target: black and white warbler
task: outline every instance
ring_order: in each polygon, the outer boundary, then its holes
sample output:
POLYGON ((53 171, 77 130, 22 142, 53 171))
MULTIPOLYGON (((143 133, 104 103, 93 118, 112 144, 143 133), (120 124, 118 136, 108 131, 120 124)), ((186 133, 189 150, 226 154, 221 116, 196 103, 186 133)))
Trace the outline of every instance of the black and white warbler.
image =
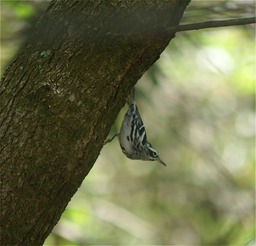
POLYGON ((133 88, 131 95, 129 103, 128 109, 124 117, 121 128, 120 133, 115 135, 109 140, 105 141, 107 143, 113 140, 115 136, 118 136, 119 141, 122 151, 128 158, 136 160, 146 160, 157 161, 166 166, 166 165, 160 158, 157 152, 147 140, 147 136, 145 128, 142 119, 135 102, 135 91, 133 88))

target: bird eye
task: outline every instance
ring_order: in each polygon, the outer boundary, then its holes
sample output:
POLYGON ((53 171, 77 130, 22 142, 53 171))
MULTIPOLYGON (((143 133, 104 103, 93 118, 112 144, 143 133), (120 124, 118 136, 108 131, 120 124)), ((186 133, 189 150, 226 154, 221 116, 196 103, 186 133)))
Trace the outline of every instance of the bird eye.
POLYGON ((147 143, 148 151, 150 157, 155 160, 156 159, 159 157, 158 153, 156 151, 151 145, 152 144, 147 143))
POLYGON ((157 153, 153 151, 152 153, 153 157, 158 157, 158 154, 157 153))
POLYGON ((150 150, 150 153, 151 157, 156 158, 158 157, 158 153, 156 151, 152 150, 150 150))

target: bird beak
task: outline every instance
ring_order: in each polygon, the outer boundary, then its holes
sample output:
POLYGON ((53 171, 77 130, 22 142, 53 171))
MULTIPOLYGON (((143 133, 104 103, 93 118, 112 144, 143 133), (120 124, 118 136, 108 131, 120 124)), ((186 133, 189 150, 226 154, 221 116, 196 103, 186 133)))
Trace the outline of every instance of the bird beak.
POLYGON ((166 164, 159 158, 156 160, 163 165, 166 166, 166 164))

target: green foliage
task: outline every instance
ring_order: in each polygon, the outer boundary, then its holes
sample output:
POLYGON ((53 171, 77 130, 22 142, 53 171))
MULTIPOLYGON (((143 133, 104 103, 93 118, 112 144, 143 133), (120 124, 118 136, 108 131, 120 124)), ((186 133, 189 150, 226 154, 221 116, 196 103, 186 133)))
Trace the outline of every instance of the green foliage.
POLYGON ((8 6, 14 12, 14 16, 17 18, 21 19, 25 19, 29 18, 34 14, 35 10, 35 9, 29 0, 28 2, 25 1, 17 0, 13 0, 11 1, 5 1, 6 6, 8 6))

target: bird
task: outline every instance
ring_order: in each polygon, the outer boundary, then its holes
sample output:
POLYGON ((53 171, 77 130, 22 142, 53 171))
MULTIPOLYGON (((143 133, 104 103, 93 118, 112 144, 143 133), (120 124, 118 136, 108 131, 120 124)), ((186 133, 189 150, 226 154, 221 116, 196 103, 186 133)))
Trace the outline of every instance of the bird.
POLYGON ((158 153, 148 141, 145 127, 135 101, 135 88, 132 88, 130 99, 128 103, 128 109, 123 119, 120 131, 119 133, 114 135, 111 139, 107 140, 106 143, 111 142, 117 135, 119 142, 122 152, 126 155, 127 158, 134 160, 157 161, 163 165, 166 166, 165 162, 161 160, 161 159, 158 153))

